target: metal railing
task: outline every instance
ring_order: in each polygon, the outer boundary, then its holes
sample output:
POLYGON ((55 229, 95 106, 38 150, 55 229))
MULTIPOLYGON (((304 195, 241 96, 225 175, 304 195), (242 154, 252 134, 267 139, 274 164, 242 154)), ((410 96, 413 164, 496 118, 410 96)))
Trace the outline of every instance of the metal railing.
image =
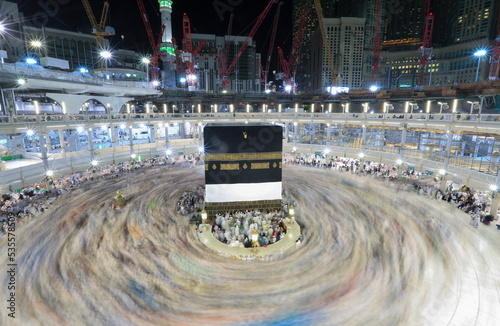
POLYGON ((454 122, 459 122, 469 124, 487 123, 497 127, 500 131, 500 114, 489 114, 485 115, 471 114, 420 114, 356 113, 261 113, 257 112, 243 113, 230 113, 225 112, 221 113, 143 113, 97 114, 66 114, 44 115, 26 115, 0 116, 0 124, 46 123, 55 122, 93 122, 97 121, 116 122, 124 121, 137 122, 145 121, 149 123, 175 121, 200 121, 216 119, 216 121, 235 120, 239 120, 280 121, 288 122, 292 121, 301 123, 312 122, 322 123, 377 122, 381 121, 390 123, 392 122, 416 124, 424 122, 428 123, 432 123, 439 127, 439 122, 445 125, 454 122))

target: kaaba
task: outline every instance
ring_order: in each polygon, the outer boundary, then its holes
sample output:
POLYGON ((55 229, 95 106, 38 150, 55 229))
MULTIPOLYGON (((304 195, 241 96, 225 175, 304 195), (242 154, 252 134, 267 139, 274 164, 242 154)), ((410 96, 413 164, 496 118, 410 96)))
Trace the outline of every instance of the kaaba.
POLYGON ((280 209, 282 192, 282 167, 283 131, 281 126, 266 124, 207 124, 204 129, 205 165, 205 173, 206 193, 205 200, 207 213, 212 217, 215 213, 232 210, 263 209, 280 209))

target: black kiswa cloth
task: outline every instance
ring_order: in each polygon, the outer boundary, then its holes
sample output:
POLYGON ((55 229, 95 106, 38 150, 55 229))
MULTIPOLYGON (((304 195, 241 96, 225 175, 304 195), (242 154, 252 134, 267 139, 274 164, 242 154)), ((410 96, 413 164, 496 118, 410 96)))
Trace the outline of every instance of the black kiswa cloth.
POLYGON ((255 153, 278 152, 282 152, 282 145, 283 129, 281 126, 269 125, 220 125, 208 124, 204 129, 205 154, 240 153, 255 153))

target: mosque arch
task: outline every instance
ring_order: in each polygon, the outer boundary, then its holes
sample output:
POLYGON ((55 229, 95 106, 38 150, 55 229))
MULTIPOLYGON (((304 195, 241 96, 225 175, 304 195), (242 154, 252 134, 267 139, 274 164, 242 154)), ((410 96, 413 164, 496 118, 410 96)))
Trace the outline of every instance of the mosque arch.
POLYGON ((82 104, 79 111, 80 114, 107 114, 108 110, 105 104, 98 100, 93 98, 91 98, 82 104))

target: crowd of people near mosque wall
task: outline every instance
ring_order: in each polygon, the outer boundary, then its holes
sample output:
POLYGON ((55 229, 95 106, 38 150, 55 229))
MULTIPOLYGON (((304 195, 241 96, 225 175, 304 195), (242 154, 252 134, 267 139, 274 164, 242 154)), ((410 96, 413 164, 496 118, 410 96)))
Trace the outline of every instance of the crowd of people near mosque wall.
POLYGON ((100 167, 94 172, 90 170, 72 173, 64 176, 51 178, 46 177, 45 180, 17 190, 9 189, 9 192, 2 194, 0 200, 0 239, 6 235, 8 222, 16 221, 16 225, 19 226, 40 215, 47 210, 55 199, 69 191, 78 188, 95 179, 102 179, 100 180, 112 179, 124 174, 131 173, 135 170, 145 167, 168 165, 169 166, 192 167, 201 161, 198 155, 184 155, 182 156, 176 156, 156 158, 152 158, 143 161, 137 160, 100 167))
MULTIPOLYGON (((313 154, 301 154, 303 155, 288 156, 284 159, 286 164, 290 164, 301 165, 320 168, 330 168, 338 171, 364 175, 369 175, 381 178, 386 178, 390 180, 403 180, 410 183, 417 193, 435 197, 453 204, 459 209, 471 214, 471 224, 478 227, 480 222, 490 226, 492 222, 499 220, 498 216, 494 216, 488 212, 492 200, 491 196, 486 196, 481 192, 467 186, 450 182, 447 187, 444 193, 439 190, 439 184, 433 180, 433 176, 426 176, 419 172, 409 169, 402 169, 398 178, 398 169, 394 166, 367 161, 363 163, 363 168, 360 167, 361 162, 359 159, 347 158, 332 156, 327 158, 313 154)), ((500 230, 500 224, 496 224, 498 230, 500 230)))

